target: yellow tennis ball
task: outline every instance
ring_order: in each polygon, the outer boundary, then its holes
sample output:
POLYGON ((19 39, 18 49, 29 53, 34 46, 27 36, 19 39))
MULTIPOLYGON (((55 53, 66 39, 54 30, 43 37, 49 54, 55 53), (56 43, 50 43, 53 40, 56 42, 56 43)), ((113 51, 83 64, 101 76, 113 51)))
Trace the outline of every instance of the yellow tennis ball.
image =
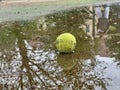
POLYGON ((56 47, 59 52, 71 52, 75 49, 76 43, 76 39, 72 34, 68 33, 62 33, 64 34, 59 35, 56 40, 56 47))

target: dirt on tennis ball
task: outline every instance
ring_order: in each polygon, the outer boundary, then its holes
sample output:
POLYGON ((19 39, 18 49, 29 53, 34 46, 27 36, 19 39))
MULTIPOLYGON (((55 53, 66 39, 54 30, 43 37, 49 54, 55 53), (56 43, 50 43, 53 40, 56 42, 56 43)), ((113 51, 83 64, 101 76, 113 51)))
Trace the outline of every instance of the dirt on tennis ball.
POLYGON ((74 48, 75 50, 76 43, 76 39, 72 34, 68 33, 64 33, 60 35, 59 35, 56 40, 56 47, 59 52, 67 53, 72 52, 73 52, 74 48))

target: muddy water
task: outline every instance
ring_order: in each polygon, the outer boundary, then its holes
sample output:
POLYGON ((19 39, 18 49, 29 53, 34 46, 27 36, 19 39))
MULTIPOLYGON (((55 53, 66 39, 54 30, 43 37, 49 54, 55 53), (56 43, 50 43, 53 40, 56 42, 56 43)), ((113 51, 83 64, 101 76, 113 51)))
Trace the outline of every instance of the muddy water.
POLYGON ((119 90, 120 88, 120 76, 119 78, 120 73, 119 62, 118 58, 114 57, 102 57, 96 54, 96 45, 92 44, 94 43, 86 33, 82 30, 81 25, 84 24, 84 18, 88 18, 86 14, 82 8, 83 13, 79 13, 82 9, 78 9, 69 12, 65 12, 47 16, 42 17, 30 22, 29 21, 23 22, 4 23, 0 25, 0 86, 1 90, 119 90), (66 54, 59 54, 57 50, 56 51, 55 42, 56 38, 59 34, 67 32, 71 33, 76 37, 77 41, 77 45, 75 50, 74 53, 66 54), (81 19, 81 15, 85 17, 81 19))

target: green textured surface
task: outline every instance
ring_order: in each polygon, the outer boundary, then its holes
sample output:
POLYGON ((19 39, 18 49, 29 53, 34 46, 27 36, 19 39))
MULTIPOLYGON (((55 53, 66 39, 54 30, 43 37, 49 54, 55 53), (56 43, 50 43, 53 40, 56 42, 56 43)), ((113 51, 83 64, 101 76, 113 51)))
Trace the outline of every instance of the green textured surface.
POLYGON ((56 46, 58 50, 58 51, 63 52, 71 52, 75 49, 76 43, 76 39, 72 34, 68 33, 64 33, 60 35, 59 35, 56 40, 56 46))

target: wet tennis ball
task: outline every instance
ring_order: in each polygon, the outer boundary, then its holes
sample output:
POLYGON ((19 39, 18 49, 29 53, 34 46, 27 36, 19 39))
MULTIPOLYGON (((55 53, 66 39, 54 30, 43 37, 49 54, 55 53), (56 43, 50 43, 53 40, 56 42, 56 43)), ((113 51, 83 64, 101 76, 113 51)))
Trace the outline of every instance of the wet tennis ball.
POLYGON ((76 39, 72 34, 68 33, 64 33, 60 35, 59 35, 56 40, 56 47, 59 52, 63 52, 67 53, 71 52, 75 49, 76 43, 76 39))
POLYGON ((110 32, 111 31, 116 31, 116 27, 111 25, 109 27, 110 32))

